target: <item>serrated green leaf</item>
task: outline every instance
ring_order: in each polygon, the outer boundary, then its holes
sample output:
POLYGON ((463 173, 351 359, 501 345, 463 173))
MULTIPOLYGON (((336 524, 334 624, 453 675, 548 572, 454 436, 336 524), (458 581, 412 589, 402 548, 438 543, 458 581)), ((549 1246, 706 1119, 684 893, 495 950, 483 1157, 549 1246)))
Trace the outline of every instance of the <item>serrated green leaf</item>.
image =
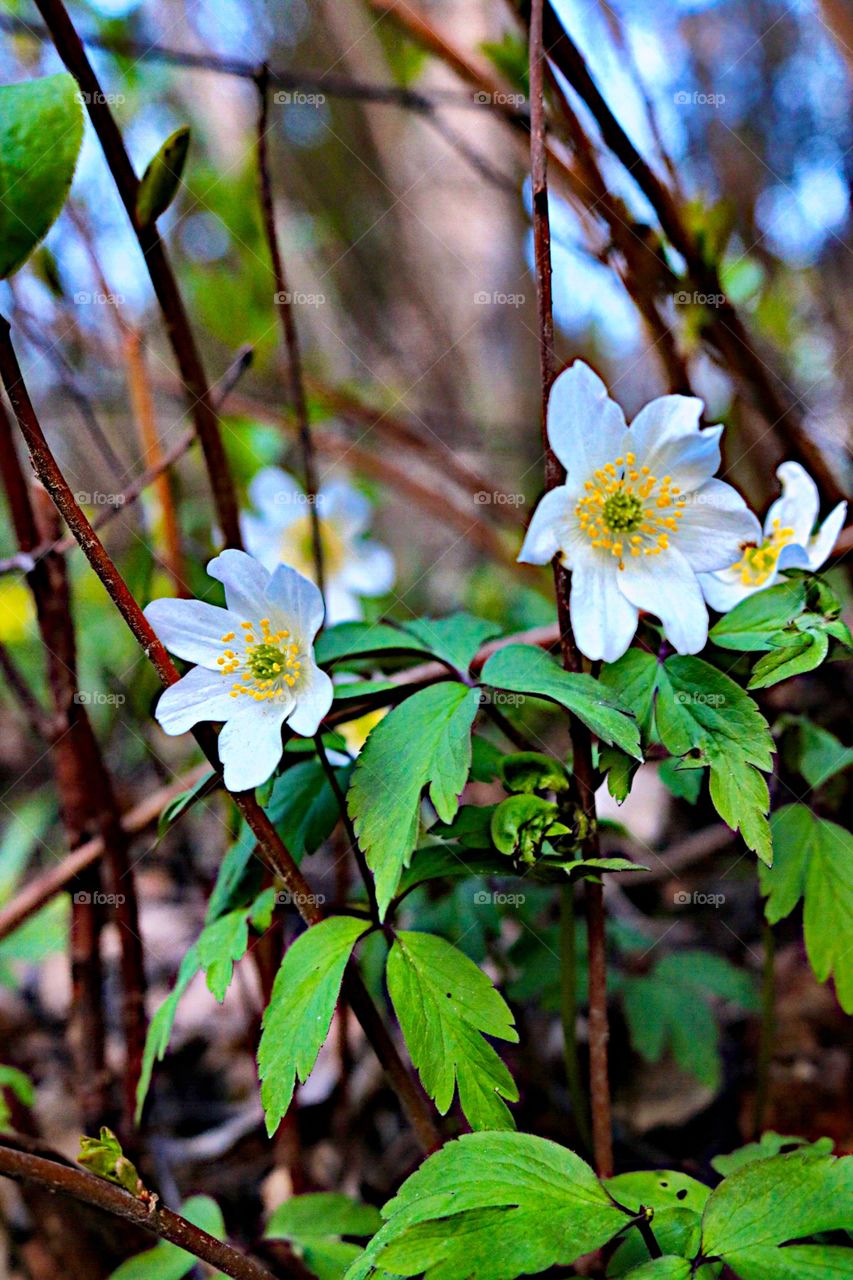
MULTIPOLYGON (((340 816, 337 800, 320 760, 312 759, 295 765, 287 769, 276 779, 267 809, 268 817, 279 830, 287 847, 298 863, 307 855, 315 852, 330 835, 340 816)), ((334 770, 342 789, 346 791, 350 774, 349 768, 334 770)))
POLYGON ((834 734, 804 717, 785 717, 785 729, 795 732, 798 748, 795 766, 811 788, 818 788, 853 764, 853 748, 844 746, 834 734))
POLYGON ((731 748, 737 757, 765 771, 769 771, 772 763, 773 743, 767 723, 754 701, 730 678, 703 660, 690 656, 675 655, 667 659, 659 673, 659 691, 656 704, 656 725, 664 746, 674 755, 684 755, 693 750, 707 751, 713 747, 720 754, 731 748))
POLYGON ((12 85, 0 86, 0 278, 5 278, 17 271, 47 233, 61 210, 70 188, 83 135, 83 113, 76 82, 70 74, 63 73, 12 85))
POLYGON ((315 646, 315 656, 318 663, 324 665, 343 660, 367 657, 373 655, 411 652, 428 653, 430 649, 415 634, 383 623, 346 622, 323 630, 318 637, 315 646))
POLYGON ((531 645, 508 645, 491 656, 483 667, 482 682, 497 688, 547 699, 556 702, 574 714, 605 743, 618 746, 633 758, 642 759, 637 723, 610 690, 587 674, 566 672, 545 652, 531 645))
POLYGON ((748 688, 755 689, 771 687, 783 680, 812 670, 821 665, 828 653, 829 641, 825 632, 805 633, 781 633, 773 648, 756 663, 748 683, 748 688))
POLYGON ((485 642, 500 634, 501 629, 498 624, 460 611, 445 619, 417 618, 401 624, 404 631, 420 640, 426 649, 461 673, 466 674, 474 657, 485 642))
POLYGON ((772 864, 772 842, 768 818, 770 799, 767 782, 758 770, 728 749, 723 756, 713 752, 709 755, 710 773, 710 797, 717 811, 727 826, 740 831, 743 841, 768 866, 772 864))
POLYGON ((190 126, 182 126, 171 134, 163 143, 147 166, 139 183, 136 198, 136 222, 141 229, 150 226, 170 207, 178 191, 190 144, 190 126))
POLYGON ((515 1124, 501 1098, 516 1101, 518 1094, 509 1072, 493 1048, 481 1036, 486 1035, 514 1042, 518 1040, 510 1010, 484 973, 471 960, 444 939, 427 933, 398 932, 387 961, 387 985, 409 1052, 423 1084, 441 1114, 446 1114, 458 1087, 460 1106, 473 1129, 513 1128, 515 1124))
POLYGON ((379 1211, 372 1206, 361 1204, 337 1193, 320 1192, 293 1197, 278 1207, 271 1216, 265 1232, 267 1238, 286 1239, 311 1272, 321 1280, 341 1280, 348 1267, 361 1256, 362 1250, 359 1246, 342 1240, 342 1236, 366 1237, 381 1229, 382 1221, 379 1211))
POLYGON ((223 1001, 231 981, 234 963, 242 958, 248 948, 248 924, 249 910, 239 909, 228 913, 205 927, 197 940, 196 949, 200 966, 205 971, 208 988, 219 1003, 223 1001))
POLYGON ((276 977, 270 1002, 264 1014, 258 1059, 262 1098, 268 1133, 271 1137, 289 1108, 297 1078, 304 1083, 312 1069, 329 1029, 346 967, 356 942, 368 927, 367 922, 350 917, 340 916, 325 920, 307 930, 288 949, 276 977))
POLYGON ((788 915, 800 899, 804 897, 804 930, 807 956, 820 983, 833 976, 838 1000, 845 1012, 853 1013, 853 836, 839 825, 817 817, 804 805, 790 805, 776 812, 771 819, 774 856, 773 867, 759 869, 761 891, 768 898, 765 908, 766 919, 772 924, 788 915))
POLYGON ((633 778, 639 766, 638 762, 616 747, 602 747, 599 753, 599 769, 606 773, 608 792, 620 805, 625 801, 630 793, 633 778))
POLYGON ((457 812, 458 798, 467 781, 471 762, 471 728, 479 708, 479 692, 455 682, 442 682, 412 695, 373 728, 355 766, 348 796, 349 812, 369 866, 374 875, 380 912, 384 916, 404 868, 408 864, 418 838, 421 793, 426 788, 440 818, 449 822, 457 812))
POLYGON ((806 607, 806 588, 803 579, 787 579, 774 586, 759 592, 742 601, 716 623, 709 632, 709 639, 720 648, 745 652, 758 652, 772 648, 772 637, 787 626, 806 607))
POLYGON ((588 1165, 570 1150, 531 1135, 504 1132, 470 1134, 448 1143, 426 1161, 382 1210, 388 1221, 348 1273, 347 1280, 363 1280, 376 1269, 408 1277, 420 1274, 444 1280, 510 1280, 554 1266, 568 1266, 578 1257, 601 1247, 625 1225, 627 1218, 614 1205, 588 1165))
POLYGON ((772 1130, 763 1132, 759 1141, 750 1143, 728 1154, 714 1157, 711 1161, 712 1168, 723 1176, 727 1177, 754 1161, 770 1158, 784 1153, 789 1149, 809 1152, 814 1155, 832 1154, 834 1144, 832 1139, 827 1137, 819 1139, 812 1143, 803 1138, 778 1134, 772 1130))
MULTIPOLYGON (((689 1176, 675 1171, 659 1170, 622 1174, 608 1180, 604 1184, 618 1203, 636 1212, 642 1207, 654 1209, 652 1228, 656 1240, 664 1254, 676 1254, 686 1258, 694 1255, 699 1245, 702 1210, 711 1191, 708 1187, 689 1176)), ((621 1277, 643 1263, 649 1257, 646 1245, 638 1230, 628 1233, 614 1254, 607 1268, 608 1280, 621 1277)))
POLYGON ((721 1258, 743 1280, 814 1280, 819 1276, 852 1276, 853 1249, 816 1245, 801 1245, 780 1249, 787 1241, 800 1240, 823 1232, 848 1228, 853 1220, 853 1159, 796 1152, 753 1162, 724 1180, 708 1199, 703 1216, 702 1253, 705 1258, 721 1258))
POLYGON ((600 682, 614 693, 621 703, 633 713, 645 739, 649 735, 653 719, 654 701, 657 685, 659 664, 656 655, 639 649, 630 649, 614 663, 603 664, 599 678, 600 682))
POLYGON ((674 797, 682 799, 691 804, 695 804, 698 800, 702 784, 702 773, 698 770, 680 768, 677 760, 669 759, 661 762, 658 768, 658 773, 661 780, 674 797))

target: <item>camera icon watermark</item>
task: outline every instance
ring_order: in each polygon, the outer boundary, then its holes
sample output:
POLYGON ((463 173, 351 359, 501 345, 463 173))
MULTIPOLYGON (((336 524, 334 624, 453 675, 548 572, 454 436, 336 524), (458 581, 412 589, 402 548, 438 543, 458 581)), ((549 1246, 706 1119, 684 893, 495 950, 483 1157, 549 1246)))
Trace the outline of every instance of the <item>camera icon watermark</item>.
POLYGON ((721 293, 704 293, 700 291, 692 291, 682 290, 675 293, 673 298, 675 306, 689 306, 722 307, 726 302, 726 296, 721 293))
POLYGON ((507 293, 497 290, 493 291, 478 291, 473 296, 474 305, 508 306, 517 308, 523 306, 526 301, 526 295, 519 293, 507 293))
POLYGON ((727 700, 724 694, 699 690, 694 692, 682 691, 677 692, 674 699, 677 704, 684 705, 705 705, 715 707, 723 706, 727 700))
POLYGON ((122 493, 110 493, 99 491, 78 491, 73 495, 79 506, 110 506, 119 507, 124 505, 126 501, 126 495, 122 493))
POLYGON ((319 107, 326 103, 326 95, 322 93, 295 90, 291 91, 276 91, 273 96, 274 102, 279 105, 293 105, 319 107))
POLYGON ((94 93, 78 90, 75 94, 75 99, 81 106, 92 105, 104 105, 109 106, 120 105, 126 102, 126 95, 119 93, 104 93, 98 90, 94 93))
POLYGON ((111 293, 100 291, 91 292, 87 291, 76 291, 73 296, 74 305, 96 305, 119 306, 124 304, 125 296, 121 294, 111 293))
POLYGON ((526 105, 526 99, 523 94, 503 91, 489 92, 480 90, 473 93, 473 101, 478 105, 487 105, 508 106, 519 110, 526 105))
POLYGON ((86 706, 99 706, 103 705, 116 706, 123 706, 126 701, 126 695, 119 693, 108 693, 100 691, 90 691, 80 690, 74 693, 73 700, 75 704, 86 706))
POLYGON ((681 91, 674 92, 673 101, 676 105, 709 106, 716 109, 723 105, 726 100, 725 95, 714 93, 710 94, 698 91, 681 91))
POLYGON ((474 505, 492 505, 516 507, 522 507, 525 503, 525 498, 523 494, 517 493, 509 493, 499 490, 493 491, 477 491, 474 495, 474 505))
POLYGON ((121 894, 104 893, 99 891, 92 892, 84 891, 77 891, 71 897, 75 905, 93 905, 122 906, 126 901, 126 897, 121 894))
POLYGON ((326 895, 319 893, 309 893, 293 892, 289 890, 279 890, 275 896, 275 903, 280 906, 294 906, 298 908, 304 906, 322 906, 326 901, 326 895))
POLYGON ((520 706, 524 704, 525 699, 525 695, 517 693, 495 689, 485 690, 483 688, 480 692, 480 705, 511 706, 520 706))
POLYGON ((677 907, 690 905, 711 906, 718 909, 724 905, 726 898, 723 893, 707 893, 695 891, 691 892, 685 891, 676 891, 673 895, 673 902, 677 907))
POLYGON ((518 906, 523 905, 526 900, 526 895, 519 893, 510 893, 499 891, 477 890, 473 896, 474 905, 499 905, 518 906))
POLYGON ((316 503, 318 495, 314 495, 296 491, 286 490, 278 490, 273 497, 273 501, 275 505, 284 506, 309 506, 316 503))
POLYGON ((288 306, 320 306, 325 304, 327 300, 325 295, 321 293, 309 293, 288 290, 277 292, 274 296, 275 305, 288 306))

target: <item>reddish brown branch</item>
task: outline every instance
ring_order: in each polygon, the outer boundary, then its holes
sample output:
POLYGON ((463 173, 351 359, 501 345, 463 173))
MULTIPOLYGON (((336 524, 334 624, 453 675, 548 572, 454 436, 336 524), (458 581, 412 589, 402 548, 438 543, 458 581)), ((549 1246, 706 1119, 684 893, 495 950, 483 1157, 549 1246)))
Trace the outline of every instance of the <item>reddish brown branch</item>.
POLYGON ((228 546, 242 547, 236 497, 206 376, 177 282, 156 225, 139 226, 136 217, 137 178, 110 108, 108 97, 104 94, 62 0, 36 0, 60 56, 80 86, 93 125, 139 244, 165 322, 168 335, 185 390, 188 406, 202 447, 216 507, 217 518, 228 546))
POLYGON ((155 1236, 168 1241, 237 1280, 274 1280, 268 1270, 227 1243, 219 1240, 172 1211, 158 1204, 155 1197, 136 1197, 113 1183, 82 1170, 17 1148, 13 1135, 4 1135, 0 1147, 0 1175, 19 1181, 34 1183, 50 1191, 95 1207, 134 1224, 155 1236))

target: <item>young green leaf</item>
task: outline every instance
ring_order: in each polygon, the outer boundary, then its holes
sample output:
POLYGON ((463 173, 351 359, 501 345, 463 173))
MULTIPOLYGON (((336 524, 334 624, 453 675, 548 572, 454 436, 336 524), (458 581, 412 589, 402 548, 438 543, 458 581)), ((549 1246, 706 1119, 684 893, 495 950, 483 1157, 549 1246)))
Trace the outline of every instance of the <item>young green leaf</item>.
POLYGON ((107 1126, 101 1126, 99 1137, 94 1138, 83 1135, 80 1139, 80 1152, 77 1158, 79 1163, 97 1176, 120 1186, 135 1196, 139 1196, 144 1189, 134 1164, 126 1157, 116 1136, 107 1126))
POLYGON ((764 912, 771 925, 789 915, 800 899, 804 898, 804 935, 809 961, 819 981, 824 983, 832 974, 838 999, 845 1012, 853 1013, 853 855, 853 835, 837 824, 817 817, 805 806, 797 804, 784 807, 775 813, 771 821, 774 854, 773 867, 759 869, 761 892, 768 897, 764 912))
POLYGON ((70 188, 83 135, 83 115, 80 95, 75 80, 70 74, 62 73, 11 85, 0 86, 0 278, 6 278, 19 269, 49 230, 62 208, 70 188))
POLYGON ((150 227, 168 209, 178 191, 190 144, 190 126, 182 126, 171 134, 163 143, 146 168, 138 186, 136 198, 136 219, 139 229, 150 227))
POLYGON ((821 665, 828 653, 829 639, 824 631, 802 633, 797 631, 780 633, 772 649, 756 663, 748 683, 748 688, 754 689, 771 687, 784 679, 811 671, 821 665))
POLYGON ((566 672, 546 653, 532 646, 515 644, 507 646, 491 656, 483 667, 482 678, 484 683, 497 688, 547 699, 556 702, 574 714, 598 737, 605 743, 618 746, 631 756, 642 760, 638 727, 626 709, 607 688, 587 674, 566 672))
POLYGON ((447 1280, 510 1280, 555 1266, 568 1267, 579 1257, 601 1247, 628 1223, 625 1213, 617 1209, 589 1166, 570 1150, 532 1135, 503 1132, 469 1134, 449 1143, 427 1159, 383 1209, 386 1224, 372 1240, 361 1259, 349 1270, 347 1280, 364 1280, 374 1271, 447 1280))
POLYGON ((457 811, 458 797, 467 782, 471 763, 470 731, 479 707, 479 692, 455 682, 443 682, 417 692, 392 711, 372 730, 355 766, 348 797, 349 811, 369 866, 374 875, 380 912, 384 914, 417 842, 421 794, 425 786, 441 820, 450 821, 457 811))
POLYGON ((291 1197, 272 1212, 264 1234, 267 1238, 287 1240, 297 1255, 319 1280, 341 1280, 347 1269, 361 1256, 362 1248, 340 1238, 344 1236, 365 1237, 373 1235, 382 1225, 381 1215, 375 1207, 356 1202, 339 1193, 319 1192, 291 1197))
POLYGON ((812 789, 822 786, 839 773, 853 765, 853 748, 844 746, 834 734, 804 717, 791 716, 784 718, 785 742, 793 738, 795 745, 792 763, 812 789))
POLYGON ((303 1083, 309 1076, 329 1029, 346 967, 356 942, 367 927, 367 922, 341 915, 325 920, 304 932, 287 951, 276 977, 270 1002, 265 1012, 258 1054, 261 1094, 268 1132, 271 1137, 289 1108, 297 1078, 303 1083))
POLYGON ((769 789, 764 776, 750 764, 742 760, 730 749, 723 754, 709 753, 710 775, 710 797, 717 811, 727 826, 740 831, 744 843, 769 867, 772 863, 772 845, 770 828, 767 817, 770 806, 769 789))
POLYGON ((404 631, 420 640, 426 649, 461 673, 466 675, 473 659, 484 642, 500 634, 500 625, 459 611, 446 619, 417 618, 402 624, 404 631))
POLYGON ((797 1244, 789 1248, 779 1248, 789 1241, 800 1240, 828 1231, 848 1229, 853 1221, 853 1157, 840 1158, 808 1152, 797 1152, 753 1162, 724 1180, 711 1194, 704 1210, 701 1248, 704 1258, 721 1258, 741 1280, 815 1280, 819 1277, 853 1277, 853 1249, 822 1245, 797 1244))
POLYGON ((219 1003, 223 1001, 231 981, 234 963, 242 958, 248 948, 248 931, 249 909, 238 909, 228 913, 205 927, 197 941, 196 948, 200 965, 205 972, 208 988, 219 1003))
POLYGON ((514 1128, 513 1119, 501 1099, 517 1100, 518 1094, 509 1072, 492 1047, 482 1039, 483 1034, 514 1042, 518 1040, 510 1010, 484 973, 461 952, 439 936, 414 932, 398 932, 387 961, 387 985, 409 1052, 423 1084, 442 1115, 448 1111, 458 1086, 460 1105, 472 1129, 514 1128))
POLYGON ((787 579, 774 586, 750 596, 718 620, 709 633, 710 640, 720 648, 745 652, 757 652, 772 649, 773 637, 806 608, 806 588, 803 579, 787 579))

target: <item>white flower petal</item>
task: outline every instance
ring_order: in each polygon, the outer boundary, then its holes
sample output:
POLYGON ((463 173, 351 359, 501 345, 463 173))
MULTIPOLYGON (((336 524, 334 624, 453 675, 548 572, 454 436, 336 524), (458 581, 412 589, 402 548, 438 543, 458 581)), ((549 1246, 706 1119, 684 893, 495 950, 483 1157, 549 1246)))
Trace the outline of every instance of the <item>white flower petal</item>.
POLYGON ((624 446, 635 453, 638 464, 647 465, 658 479, 668 474, 683 492, 690 492, 712 477, 719 468, 721 462, 719 443, 724 427, 716 426, 701 430, 699 425, 704 403, 697 398, 670 394, 653 400, 642 409, 631 424, 624 446))
POLYGON ((389 591, 394 583, 396 574, 394 557, 390 550, 381 544, 370 541, 361 541, 353 544, 351 556, 346 559, 339 576, 339 580, 342 585, 364 596, 373 597, 382 595, 389 591))
POLYGON ((557 552, 569 541, 571 524, 577 498, 566 485, 556 487, 543 495, 534 512, 517 559, 521 563, 548 564, 557 552))
POLYGON ((228 790, 240 792, 253 789, 267 780, 281 759, 283 748, 281 732, 283 722, 293 703, 277 701, 271 705, 250 703, 224 725, 218 739, 219 756, 224 768, 224 782, 228 790))
POLYGON ((810 556, 807 549, 795 543, 791 543, 782 548, 776 563, 776 568, 772 578, 761 585, 765 587, 770 586, 778 580, 782 570, 794 568, 806 569, 810 568, 810 556))
POLYGON ((621 407, 609 397, 605 384, 583 361, 576 361, 557 377, 551 388, 547 414, 547 428, 550 445, 567 472, 567 481, 572 491, 577 491, 594 471, 616 457, 621 447, 626 425, 621 407))
POLYGON ((326 626, 335 626, 342 622, 361 621, 364 616, 364 610, 359 598, 337 580, 327 582, 325 595, 326 605, 326 626))
POLYGON ((281 562, 280 550, 282 539, 282 529, 266 521, 249 513, 241 513, 240 521, 244 544, 249 554, 259 561, 270 574, 281 562))
POLYGON ((707 481, 696 491, 688 495, 677 530, 672 536, 679 552, 687 559, 695 572, 725 569, 741 558, 741 544, 761 542, 761 528, 757 519, 734 488, 715 478, 707 481))
POLYGON ((369 526, 371 514, 371 505, 368 499, 358 490, 344 481, 334 481, 321 487, 318 493, 318 511, 322 519, 334 522, 345 539, 357 536, 365 531, 369 526))
POLYGON ((717 612, 727 613, 739 603, 762 588, 743 584, 737 571, 726 571, 722 573, 701 573, 697 575, 700 588, 707 603, 717 612))
POLYGON ((617 584, 618 567, 612 557, 590 551, 576 562, 571 580, 570 609, 573 633, 578 647, 585 656, 593 660, 615 661, 627 650, 636 630, 639 612, 621 593, 617 584))
POLYGON ((161 598, 151 602, 144 610, 145 616, 162 642, 171 653, 189 662, 213 668, 224 647, 221 637, 234 629, 235 619, 227 610, 201 601, 170 598, 161 598))
POLYGON ((256 473, 248 487, 248 494, 252 505, 264 520, 280 530, 286 527, 301 516, 307 508, 305 493, 295 479, 279 467, 267 467, 256 473))
POLYGON ((230 693, 234 680, 198 665, 163 692, 156 706, 155 717, 165 733, 172 736, 184 733, 201 721, 223 721, 233 714, 237 699, 231 698, 230 693))
POLYGON ((772 536, 776 520, 780 529, 789 528, 793 530, 793 542, 805 547, 811 537, 819 510, 819 497, 817 486, 802 466, 795 462, 785 462, 777 468, 776 475, 782 486, 783 493, 770 507, 765 518, 764 527, 766 536, 772 536))
POLYGON ((310 642, 323 623, 324 611, 322 595, 316 585, 289 565, 279 565, 269 578, 262 604, 269 605, 282 614, 289 627, 303 644, 310 642))
POLYGON ((237 549, 227 549, 207 565, 208 574, 224 584, 228 609, 242 620, 257 622, 263 611, 264 595, 270 576, 267 570, 252 556, 237 549))
POLYGON ((823 523, 816 535, 809 542, 807 546, 809 568, 813 570, 819 569, 830 556, 846 519, 847 503, 843 501, 836 506, 823 523))
POLYGON ((622 592, 633 605, 658 617, 663 625, 666 636, 679 653, 697 653, 706 644, 708 628, 708 613, 696 576, 685 558, 671 546, 657 556, 628 557, 625 562, 625 568, 618 575, 618 585, 622 592))
POLYGON ((310 666, 310 674, 297 690, 296 705, 287 721, 288 727, 301 736, 311 737, 316 734, 322 720, 329 710, 333 699, 333 685, 329 676, 312 662, 310 666))

